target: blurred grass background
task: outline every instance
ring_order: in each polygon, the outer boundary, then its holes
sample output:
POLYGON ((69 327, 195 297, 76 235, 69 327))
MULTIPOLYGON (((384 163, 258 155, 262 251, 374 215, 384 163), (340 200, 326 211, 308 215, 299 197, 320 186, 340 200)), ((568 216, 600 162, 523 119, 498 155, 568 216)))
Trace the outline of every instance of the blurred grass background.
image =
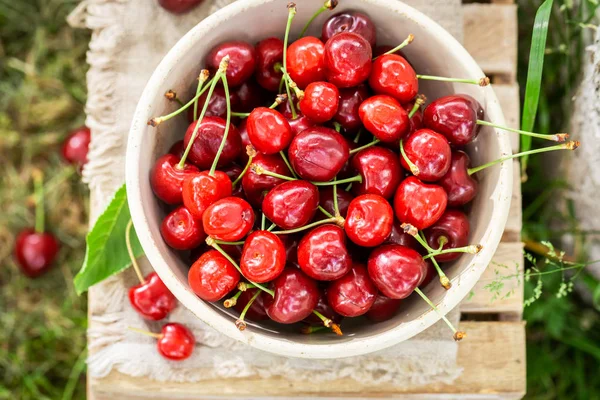
MULTIPOLYGON (((53 271, 38 280, 29 280, 20 274, 12 258, 13 241, 19 230, 33 225, 33 209, 28 198, 32 191, 30 176, 32 167, 42 168, 47 177, 56 176, 68 168, 60 159, 60 145, 70 130, 84 123, 86 52, 90 32, 74 30, 66 25, 65 18, 78 2, 66 0, 0 0, 0 286, 0 399, 85 399, 85 352, 86 298, 76 296, 71 282, 83 259, 87 218, 87 191, 75 173, 46 196, 47 227, 58 236, 63 246, 53 271)), ((561 278, 551 275, 545 282, 545 290, 540 299, 525 310, 528 334, 528 399, 568 398, 573 399, 600 399, 600 381, 596 377, 600 353, 600 321, 598 309, 575 293, 563 298, 555 297, 561 278)), ((585 45, 584 38, 589 37, 593 28, 581 24, 598 24, 593 17, 598 0, 556 0, 550 24, 542 91, 536 129, 543 132, 562 131, 568 124, 572 94, 580 76, 585 45)), ((530 159, 527 181, 523 188, 525 215, 523 238, 531 243, 547 240, 556 242, 557 232, 549 229, 550 223, 558 220, 568 231, 578 231, 571 205, 565 204, 565 214, 545 205, 552 199, 561 199, 566 183, 544 177, 541 158, 530 159)), ((520 0, 519 5, 519 81, 524 88, 534 13, 542 1, 520 0)), ((580 244, 570 256, 578 260, 585 260, 585 247, 580 244)), ((581 282, 593 291, 598 283, 584 273, 581 282)), ((584 236, 578 233, 579 244, 584 236)))

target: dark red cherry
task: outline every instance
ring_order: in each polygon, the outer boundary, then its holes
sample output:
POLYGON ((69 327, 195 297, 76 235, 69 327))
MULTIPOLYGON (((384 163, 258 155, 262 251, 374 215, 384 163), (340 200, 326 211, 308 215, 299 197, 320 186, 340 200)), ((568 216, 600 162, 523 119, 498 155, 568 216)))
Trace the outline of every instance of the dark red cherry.
POLYGON ((316 282, 307 276, 300 270, 293 268, 286 268, 282 274, 271 283, 271 288, 274 292, 274 298, 266 293, 262 293, 265 309, 267 314, 273 321, 285 324, 290 324, 301 321, 310 315, 318 303, 319 295, 319 290, 316 282))
POLYGON ((325 46, 317 37, 306 36, 297 40, 288 47, 287 52, 287 70, 290 76, 300 89, 304 89, 309 83, 319 81, 325 80, 325 62, 324 58, 325 46))
MULTIPOLYGON (((216 87, 214 90, 209 102, 205 117, 218 117, 224 119, 226 118, 227 108, 225 93, 223 87, 216 87)), ((241 112, 240 101, 238 94, 234 91, 230 91, 229 97, 232 111, 236 111, 241 112)), ((198 100, 196 118, 199 118, 206 101, 208 95, 208 91, 200 96, 198 100)), ((188 109, 187 118, 190 123, 194 122, 194 113, 193 106, 188 109)))
POLYGON ((317 124, 321 124, 330 120, 334 117, 338 109, 339 101, 339 90, 331 83, 319 81, 321 82, 313 82, 308 85, 304 91, 305 95, 299 103, 299 107, 301 112, 317 124))
POLYGON ((396 216, 401 222, 411 224, 419 230, 422 230, 431 226, 438 220, 446 209, 447 201, 447 197, 446 193, 442 187, 437 185, 423 183, 418 179, 412 176, 405 179, 398 187, 394 199, 394 208, 396 216))
POLYGON ((401 226, 401 221, 395 220, 393 224, 391 233, 385 240, 384 244, 393 244, 400 245, 411 248, 417 251, 422 250, 422 247, 417 241, 414 237, 404 231, 401 226))
POLYGON ((281 71, 276 71, 274 65, 278 63, 283 64, 283 49, 284 45, 282 40, 278 38, 272 37, 260 41, 256 46, 256 72, 255 74, 257 82, 264 88, 272 92, 277 92, 283 75, 281 71))
MULTIPOLYGON (((325 187, 320 190, 320 205, 331 214, 335 215, 334 201, 333 194, 333 188, 329 187, 325 187)), ((354 197, 348 192, 339 187, 338 187, 336 191, 337 192, 338 204, 339 211, 341 216, 345 218, 348 211, 348 207, 350 203, 354 197)))
POLYGON ((195 345, 195 339, 191 331, 183 325, 176 323, 168 323, 162 328, 160 337, 157 342, 157 347, 160 354, 167 359, 177 361, 183 360, 189 358, 193 352, 195 345))
MULTIPOLYGON (((245 320, 260 321, 268 319, 264 306, 263 302, 264 296, 259 295, 252 303, 247 311, 245 316, 245 320)), ((245 307, 259 289, 248 289, 240 294, 234 307, 234 309, 240 313, 242 313, 245 307)))
POLYGON ((394 143, 398 141, 407 134, 410 128, 410 121, 407 113, 400 103, 390 96, 384 95, 377 95, 371 97, 363 102, 359 108, 359 116, 366 129, 374 135, 379 140, 386 143, 394 143))
POLYGON ((368 79, 371 72, 372 64, 372 51, 371 46, 367 40, 356 33, 342 32, 330 38, 325 45, 325 73, 327 80, 339 88, 346 88, 356 86, 368 79))
POLYGON ((378 94, 383 94, 391 96, 401 103, 407 103, 413 100, 417 94, 419 89, 418 79, 414 70, 408 61, 400 55, 394 54, 384 55, 377 58, 373 63, 372 73, 369 78, 369 84, 373 91, 378 94))
POLYGON ((238 128, 238 133, 239 131, 242 146, 242 150, 240 153, 239 160, 240 164, 245 166, 248 160, 247 147, 248 145, 252 145, 250 141, 247 129, 247 117, 239 123, 238 128))
POLYGON ((91 139, 91 132, 89 128, 84 126, 77 129, 69 133, 69 135, 62 145, 62 155, 65 160, 71 164, 82 166, 86 164, 88 160, 87 156, 91 139))
POLYGON ((233 264, 226 259, 222 254, 215 250, 209 250, 198 258, 192 265, 188 273, 188 282, 194 293, 204 300, 213 302, 221 299, 236 287, 240 279, 240 274, 233 264))
POLYGON ((273 154, 278 153, 288 147, 293 136, 291 128, 288 122, 281 113, 272 109, 264 107, 259 107, 252 111, 247 119, 247 130, 250 141, 256 150, 265 154, 273 154))
POLYGON ((392 318, 396 313, 400 305, 401 300, 397 299, 392 299, 384 296, 380 294, 378 294, 373 304, 369 310, 365 315, 368 319, 374 322, 380 322, 388 320, 392 318))
POLYGON ((310 222, 314 216, 319 205, 319 192, 316 186, 307 181, 299 180, 294 181, 288 181, 280 184, 271 190, 265 197, 262 204, 262 211, 271 222, 286 230, 298 228, 303 226, 310 222))
POLYGON ((480 127, 477 123, 478 113, 482 113, 482 108, 472 97, 465 95, 452 95, 439 98, 430 103, 425 109, 423 116, 423 122, 426 127, 444 135, 451 144, 458 146, 463 146, 473 141, 479 132, 480 127))
POLYGON ((217 70, 223 57, 229 55, 230 59, 226 74, 227 82, 232 88, 240 85, 250 78, 254 73, 256 65, 256 57, 254 47, 247 43, 242 41, 229 41, 221 44, 213 48, 207 57, 207 64, 210 69, 217 70))
POLYGON ((169 154, 173 154, 174 155, 179 159, 181 159, 185 151, 183 140, 179 140, 172 145, 169 150, 169 154))
POLYGON ((205 1, 203 0, 158 0, 161 7, 170 12, 176 14, 180 14, 188 12, 199 5, 205 1))
POLYGON ((202 220, 204 230, 206 234, 219 240, 231 242, 238 241, 245 237, 252 228, 254 224, 255 216, 251 205, 246 201, 237 197, 226 197, 215 202, 207 208, 203 215, 202 220))
MULTIPOLYGON (((409 134, 415 131, 423 128, 423 121, 422 123, 423 115, 421 106, 413 115, 410 119, 410 123, 409 134)), ((405 104, 404 105, 404 109, 409 115, 414 106, 414 102, 410 102, 405 104)))
POLYGON ((339 94, 339 103, 337 112, 333 118, 337 122, 342 126, 345 134, 350 135, 357 133, 362 124, 359 114, 359 108, 363 101, 367 99, 369 95, 366 85, 360 85, 353 88, 340 89, 339 94))
MULTIPOLYGON (((288 121, 292 130, 293 135, 295 136, 307 129, 315 126, 315 123, 306 116, 302 114, 298 109, 297 111, 297 115, 294 119, 288 102, 287 101, 281 105, 277 108, 288 121)), ((294 101, 297 102, 295 97, 293 94, 294 101)))
MULTIPOLYGON (((273 188, 279 184, 285 182, 285 180, 261 174, 257 174, 249 169, 242 179, 242 187, 248 201, 255 207, 261 207, 265 195, 273 188)), ((253 164, 259 166, 265 170, 287 176, 291 176, 291 173, 283 159, 278 154, 270 155, 259 154, 253 159, 253 164)))
POLYGON ((426 260, 427 270, 422 282, 419 285, 420 288, 426 287, 433 279, 438 277, 438 274, 433 264, 430 259, 426 260))
POLYGON ((354 182, 352 186, 353 193, 357 195, 366 194, 375 194, 388 199, 394 195, 396 189, 403 177, 403 172, 397 154, 388 149, 376 146, 373 146, 360 151, 353 156, 351 163, 353 169, 359 173, 362 177, 362 182, 354 182))
POLYGON ((218 200, 232 195, 232 185, 231 181, 226 173, 217 170, 212 177, 207 170, 187 177, 183 182, 182 192, 184 205, 196 219, 201 219, 206 209, 212 204, 218 200))
MULTIPOLYGON (((338 174, 337 173, 336 179, 344 179, 353 177, 357 175, 356 171, 354 169, 351 164, 354 157, 351 153, 350 156, 338 174)), ((351 151, 359 147, 359 145, 349 138, 345 137, 347 143, 350 150, 351 151)))
POLYGON ((43 233, 39 233, 32 229, 25 229, 18 234, 16 238, 14 254, 19 267, 26 276, 33 278, 40 276, 49 269, 56 258, 60 246, 58 241, 53 234, 47 232, 43 233))
POLYGON ((177 301, 175 297, 169 290, 157 274, 153 272, 146 276, 144 283, 141 283, 130 288, 128 294, 131 305, 136 311, 146 319, 156 321, 163 319, 177 306, 177 301))
POLYGON ((242 168, 237 165, 233 164, 228 166, 221 169, 222 172, 226 173, 229 178, 232 182, 236 180, 240 175, 242 171, 242 168))
POLYGON ((206 237, 206 235, 203 230, 201 221, 196 219, 187 208, 181 206, 169 213, 162 222, 161 227, 161 233, 164 240, 170 247, 179 250, 190 250, 202 244, 206 237))
POLYGON ((321 127, 314 127, 304 131, 293 138, 288 151, 291 165, 300 177, 307 180, 322 182, 330 181, 335 177, 345 164, 349 157, 349 147, 343 136, 332 129, 321 127))
POLYGON ((271 281, 281 274, 286 264, 286 250, 284 244, 277 235, 265 230, 259 230, 253 232, 246 238, 243 249, 240 262, 240 267, 245 278, 258 283, 262 283, 271 281))
POLYGON ((301 234, 289 234, 285 235, 281 235, 280 238, 284 244, 286 251, 286 258, 288 266, 292 265, 299 268, 297 264, 298 264, 297 255, 297 250, 298 244, 301 238, 301 234))
MULTIPOLYGON (((203 170, 211 168, 214 159, 220 146, 225 133, 226 121, 219 117, 205 117, 200 124, 196 138, 189 153, 189 160, 203 170)), ((241 139, 237 128, 230 123, 228 135, 222 152, 219 159, 218 167, 226 166, 237 159, 242 151, 241 139)), ((187 147, 190 141, 197 122, 192 122, 187 129, 184 139, 184 145, 187 147)))
POLYGON ((392 208, 389 204, 386 199, 378 195, 368 194, 357 196, 349 205, 344 229, 351 241, 360 246, 367 247, 372 247, 377 246, 384 242, 391 232, 394 219, 394 214, 392 208))
POLYGON ((377 287, 385 296, 395 299, 402 299, 408 297, 421 282, 426 272, 426 264, 419 253, 410 248, 398 245, 386 245, 376 248, 369 257, 368 268, 369 275, 377 287))
MULTIPOLYGON (((314 310, 318 312, 335 323, 339 323, 342 319, 340 315, 336 313, 328 303, 326 292, 320 292, 319 300, 314 310)), ((315 326, 323 326, 323 321, 313 313, 303 321, 315 326)))
MULTIPOLYGON (((419 171, 417 176, 420 180, 428 182, 435 182, 442 178, 449 170, 451 161, 451 149, 446 138, 444 136, 429 129, 420 129, 409 135, 403 143, 405 153, 409 160, 418 167, 419 171)), ((410 170, 409 166, 402 155, 400 158, 402 165, 406 170, 410 170)))
POLYGON ((316 227, 303 237, 298 246, 298 262, 301 268, 306 274, 315 279, 323 281, 329 281, 341 278, 344 275, 350 270, 352 261, 346 247, 346 239, 343 229, 335 225, 328 224, 316 227))
POLYGON ((335 35, 342 32, 349 32, 358 34, 368 41, 371 47, 374 47, 376 42, 376 29, 374 24, 370 18, 367 15, 357 11, 345 11, 334 15, 327 19, 323 26, 321 41, 326 42, 335 35))
POLYGON ((359 264, 355 264, 349 272, 341 278, 330 283, 327 289, 327 296, 328 302, 335 312, 346 317, 356 317, 365 314, 375 302, 377 296, 378 290, 369 277, 366 266, 359 264))
MULTIPOLYGON (((467 216, 460 210, 446 210, 437 222, 425 231, 425 236, 430 247, 437 250, 440 246, 442 238, 445 238, 446 243, 443 247, 444 250, 467 246, 468 242, 470 226, 467 216)), ((457 259, 463 254, 459 252, 443 254, 435 257, 436 261, 441 262, 449 262, 457 259)))
POLYGON ((251 112, 254 108, 259 107, 267 101, 272 100, 270 94, 253 80, 248 80, 235 89, 235 93, 239 99, 239 108, 232 106, 232 111, 247 112, 251 112))
POLYGON ((440 180, 438 184, 442 186, 448 195, 448 205, 454 207, 462 206, 473 200, 477 193, 478 189, 478 182, 467 172, 470 165, 470 158, 464 151, 452 151, 451 165, 448 171, 440 180))
POLYGON ((185 163, 183 169, 179 169, 178 166, 180 159, 172 154, 166 154, 157 160, 150 174, 150 182, 154 193, 159 199, 168 204, 174 205, 182 203, 182 189, 183 181, 188 177, 197 175, 200 172, 196 166, 185 163))

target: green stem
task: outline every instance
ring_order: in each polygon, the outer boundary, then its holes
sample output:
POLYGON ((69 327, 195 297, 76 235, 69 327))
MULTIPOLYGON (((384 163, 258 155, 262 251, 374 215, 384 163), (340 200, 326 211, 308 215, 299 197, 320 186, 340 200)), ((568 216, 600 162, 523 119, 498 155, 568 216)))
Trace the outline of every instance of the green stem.
POLYGON ((250 308, 253 303, 260 294, 261 293, 260 291, 256 291, 256 292, 248 302, 240 315, 239 320, 242 321, 244 320, 246 314, 250 308))
POLYGON ((291 234, 303 231, 321 225, 329 223, 336 223, 340 220, 338 218, 332 217, 334 218, 330 218, 323 220, 317 221, 307 225, 297 228, 289 230, 283 231, 274 231, 271 233, 278 235, 291 234))
POLYGON ((280 155, 284 161, 286 165, 292 174, 295 179, 298 179, 298 177, 291 165, 284 151, 280 151, 280 155))
POLYGON ((47 193, 52 192, 55 188, 55 187, 59 185, 64 181, 68 179, 77 172, 77 168, 71 166, 67 166, 57 175, 53 177, 44 184, 44 191, 47 193))
POLYGON ((266 221, 266 217, 263 211, 261 218, 261 230, 265 230, 266 221))
POLYGON ((246 242, 242 241, 230 242, 219 240, 214 239, 214 242, 220 245, 242 245, 246 242))
POLYGON ((408 115, 409 119, 413 117, 414 115, 425 102, 425 97, 422 95, 418 95, 412 108, 408 115))
MULTIPOLYGON (((409 44, 414 40, 414 36, 413 34, 409 34, 407 38, 400 44, 396 47, 384 53, 384 55, 392 54, 400 50, 405 47, 409 44)), ((373 58, 374 61, 376 59, 380 56, 373 58)))
POLYGON ((128 327, 127 329, 131 331, 153 337, 158 339, 162 338, 162 335, 160 334, 151 332, 136 328, 132 327, 128 327))
POLYGON ((400 142, 400 150, 402 157, 404 160, 408 165, 410 170, 413 175, 418 176, 420 172, 419 168, 409 159, 405 152, 403 145, 403 139, 401 139, 400 142))
POLYGON ((232 184, 232 187, 235 187, 242 179, 249 169, 254 157, 253 155, 250 155, 248 161, 246 165, 240 174, 232 184))
MULTIPOLYGON (((208 70, 202 70, 200 74, 198 79, 199 81, 196 92, 196 96, 201 92, 203 84, 208 78, 209 74, 208 70)), ((197 119, 198 98, 196 98, 194 102, 193 115, 194 121, 198 120, 197 119)))
POLYGON ((350 154, 354 154, 362 150, 373 146, 380 142, 380 140, 378 139, 374 139, 373 141, 360 147, 350 150, 350 154))
POLYGON ((316 11, 307 22, 303 28, 300 34, 299 38, 303 38, 311 24, 319 15, 327 10, 332 10, 337 4, 337 0, 335 1, 329 1, 329 0, 325 2, 323 6, 316 11))
POLYGON ((234 306, 237 302, 237 300, 242 293, 241 289, 240 291, 239 289, 236 294, 233 296, 225 300, 223 304, 225 308, 230 308, 234 306))
POLYGON ((330 218, 334 218, 334 216, 321 206, 319 204, 318 208, 326 217, 330 218))
POLYGON ((288 100, 292 114, 292 119, 296 119, 297 115, 291 94, 290 88, 289 81, 286 77, 288 77, 287 70, 287 49, 288 45, 289 37, 292 21, 296 13, 296 9, 294 4, 290 3, 288 6, 288 16, 285 33, 284 39, 283 56, 283 71, 286 89, 288 100))
POLYGON ((477 85, 481 86, 485 86, 489 85, 489 78, 485 77, 478 79, 470 79, 452 78, 436 76, 426 75, 417 75, 417 78, 423 80, 442 81, 447 82, 464 83, 477 85))
POLYGON ((353 182, 358 182, 362 183, 362 177, 360 174, 353 177, 340 180, 336 180, 328 182, 310 182, 312 183, 316 186, 328 186, 332 185, 343 184, 353 182))
POLYGON ((500 129, 519 134, 538 138, 558 142, 563 142, 570 136, 566 133, 552 134, 543 134, 516 129, 498 125, 485 121, 481 120, 477 120, 477 124, 480 125, 488 126, 500 129))
POLYGON ((334 212, 335 216, 340 216, 337 194, 337 184, 334 184, 333 187, 333 194, 334 208, 334 212))
POLYGON ((452 248, 438 251, 434 251, 423 257, 423 259, 426 259, 439 256, 440 255, 452 253, 462 253, 475 254, 479 251, 477 246, 469 245, 470 246, 466 246, 458 248, 452 248))
POLYGON ((342 127, 340 123, 336 121, 333 122, 333 123, 335 131, 339 133, 340 133, 342 127))
POLYGON ((461 340, 456 337, 458 333, 459 333, 463 334, 459 337, 462 338, 465 334, 461 332, 458 332, 454 326, 452 324, 439 310, 422 291, 417 287, 416 289, 415 287, 415 292, 437 313, 438 313, 454 334, 455 336, 455 340, 461 340))
POLYGON ((223 85, 226 102, 227 113, 226 120, 226 125, 223 137, 218 150, 213 161, 213 163, 209 172, 209 176, 214 176, 217 166, 219 160, 225 146, 228 136, 230 128, 231 120, 231 107, 229 95, 229 89, 225 73, 221 73, 221 78, 223 85))
POLYGON ((277 225, 274 223, 272 223, 267 230, 267 231, 271 232, 277 225))
POLYGON ((267 170, 260 166, 255 164, 252 164, 250 168, 255 173, 259 175, 264 175, 273 177, 289 181, 293 181, 298 179, 291 177, 280 174, 267 170))
POLYGON ((145 281, 142 273, 132 248, 131 241, 131 232, 133 225, 131 218, 127 224, 126 231, 125 240, 127 249, 132 265, 137 276, 142 285, 145 281))
POLYGON ((363 131, 363 128, 360 128, 353 141, 353 142, 357 144, 358 143, 360 138, 363 131))
POLYGON ((45 217, 44 194, 44 188, 43 175, 41 171, 37 169, 33 171, 33 175, 35 198, 35 231, 40 234, 44 233, 45 229, 45 217))
POLYGON ((346 192, 349 192, 352 188, 353 183, 350 183, 345 189, 346 192))

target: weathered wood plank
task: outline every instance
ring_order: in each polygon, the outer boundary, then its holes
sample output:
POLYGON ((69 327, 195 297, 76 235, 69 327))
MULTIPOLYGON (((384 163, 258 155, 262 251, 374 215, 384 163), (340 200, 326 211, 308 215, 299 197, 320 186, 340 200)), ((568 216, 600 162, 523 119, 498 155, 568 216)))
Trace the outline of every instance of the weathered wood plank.
MULTIPOLYGON (((494 84, 493 88, 498 98, 505 117, 506 122, 508 127, 516 129, 520 128, 520 103, 519 86, 516 82, 512 84, 494 84)), ((514 154, 519 151, 520 135, 511 133, 511 147, 514 154)))

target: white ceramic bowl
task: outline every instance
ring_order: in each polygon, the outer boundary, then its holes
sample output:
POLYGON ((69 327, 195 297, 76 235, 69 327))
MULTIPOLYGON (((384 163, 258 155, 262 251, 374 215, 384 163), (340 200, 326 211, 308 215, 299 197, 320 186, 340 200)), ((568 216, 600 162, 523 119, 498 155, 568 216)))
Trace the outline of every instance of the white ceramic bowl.
MULTIPOLYGON (((167 151, 170 145, 183 137, 187 124, 186 118, 177 118, 154 128, 147 125, 148 119, 171 112, 174 106, 162 97, 167 90, 173 89, 184 98, 191 97, 195 80, 203 64, 204 57, 213 46, 226 40, 241 39, 253 43, 270 36, 283 37, 287 15, 286 0, 239 0, 204 20, 181 39, 162 61, 147 84, 137 108, 129 137, 127 153, 127 192, 134 225, 150 263, 179 301, 208 325, 230 337, 262 350, 286 356, 309 358, 339 358, 364 354, 389 347, 416 335, 439 320, 440 316, 414 295, 403 303, 401 312, 390 320, 375 324, 343 323, 345 336, 325 335, 303 335, 275 325, 250 326, 241 333, 234 325, 236 316, 220 306, 200 300, 188 286, 187 273, 189 266, 163 242, 159 229, 164 211, 152 192, 149 182, 149 173, 156 159, 167 151)), ((420 74, 475 78, 483 77, 482 71, 463 47, 436 23, 418 11, 398 1, 380 0, 342 0, 336 12, 348 9, 360 10, 368 14, 377 26, 378 44, 396 44, 402 42, 410 32, 415 35, 415 41, 403 50, 420 74)), ((444 315, 456 306, 471 290, 491 260, 503 233, 511 199, 512 181, 512 164, 508 162, 478 174, 480 188, 470 213, 471 231, 470 242, 483 244, 483 250, 477 255, 464 255, 446 270, 454 286, 448 291, 434 284, 428 286, 426 292, 444 315)), ((467 93, 479 100, 484 107, 487 119, 498 124, 505 124, 498 101, 492 89, 470 85, 420 81, 420 91, 430 99, 454 93, 467 93)), ((468 148, 474 166, 511 153, 508 134, 484 126, 479 138, 468 148)), ((323 0, 304 0, 299 3, 291 38, 295 36, 314 11, 322 5, 323 0)), ((323 13, 312 25, 312 34, 319 36, 323 21, 331 14, 323 13)))

